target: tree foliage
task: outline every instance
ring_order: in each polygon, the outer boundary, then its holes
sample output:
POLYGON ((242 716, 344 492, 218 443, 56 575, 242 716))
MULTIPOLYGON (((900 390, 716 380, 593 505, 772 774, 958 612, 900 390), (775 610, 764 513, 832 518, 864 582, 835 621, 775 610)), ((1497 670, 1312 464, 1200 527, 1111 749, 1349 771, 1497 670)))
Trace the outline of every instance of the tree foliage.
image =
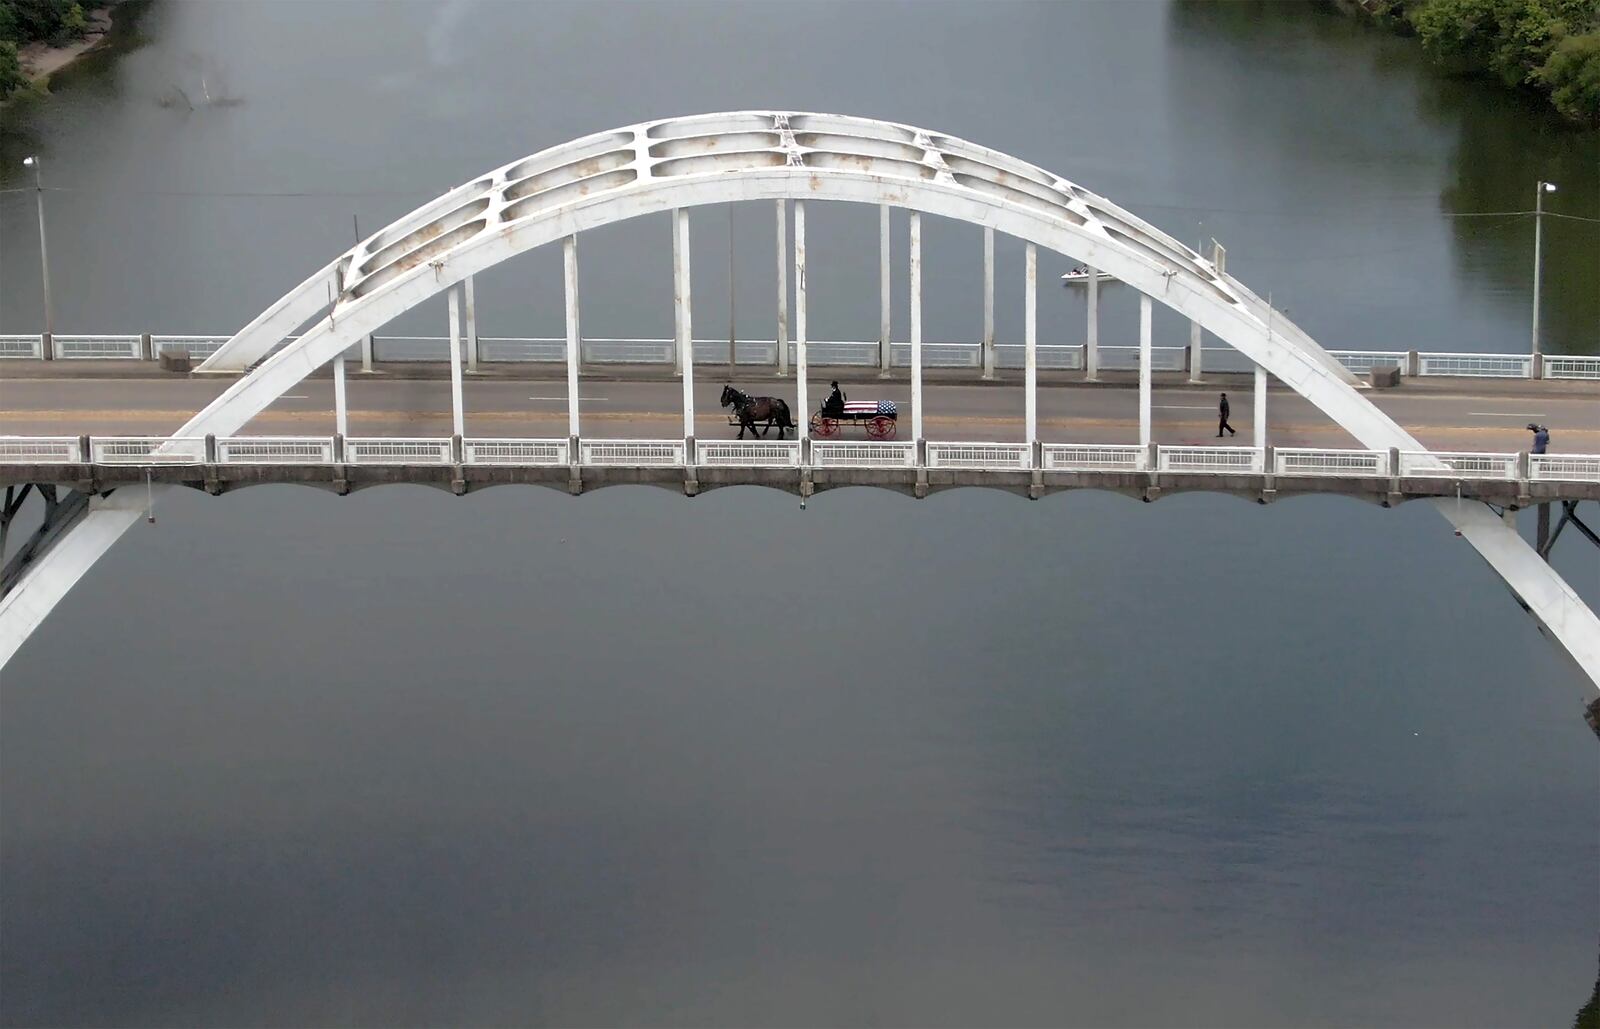
POLYGON ((1418 35, 1426 52, 1441 64, 1462 71, 1492 74, 1509 85, 1547 91, 1558 110, 1571 119, 1600 126, 1600 85, 1600 4, 1593 0, 1374 0, 1383 17, 1404 21, 1418 35))
POLYGON ((87 16, 82 6, 75 0, 0 0, 0 100, 28 84, 18 64, 17 51, 21 45, 37 41, 59 43, 83 36, 88 26, 87 16))

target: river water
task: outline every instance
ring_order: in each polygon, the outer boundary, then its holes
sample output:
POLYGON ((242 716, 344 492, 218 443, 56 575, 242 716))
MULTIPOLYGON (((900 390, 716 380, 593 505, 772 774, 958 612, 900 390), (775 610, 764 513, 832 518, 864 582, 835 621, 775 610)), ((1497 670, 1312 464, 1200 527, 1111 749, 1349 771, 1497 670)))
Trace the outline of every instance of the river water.
MULTIPOLYGON (((547 490, 501 488, 460 499, 412 487, 349 496, 267 487, 218 498, 175 495, 110 553, 6 669, 0 700, 0 1017, 8 1024, 1566 1024, 1593 984, 1600 915, 1600 750, 1579 716, 1587 687, 1433 510, 1304 498, 1264 507, 1186 495, 1148 506, 1093 493, 1036 502, 971 490, 918 502, 877 490, 827 493, 802 512, 791 495, 732 488, 694 500, 626 487, 572 499, 547 490)), ((487 168, 593 130, 671 114, 758 106, 860 113, 925 125, 1025 157, 1104 193, 1181 237, 1222 239, 1234 271, 1329 346, 1515 352, 1527 348, 1533 226, 1521 212, 1540 177, 1560 183, 1551 211, 1600 217, 1600 135, 1566 130, 1530 102, 1434 74, 1405 41, 1290 4, 294 4, 156 3, 138 21, 144 46, 82 70, 0 133, 0 186, 17 188, 22 154, 44 156, 59 330, 217 332, 238 326, 363 232, 487 168)), ((662 218, 585 238, 585 332, 668 334, 669 238, 662 218)), ((843 207, 811 212, 812 336, 868 339, 876 330, 876 217, 843 207)), ((1600 351, 1600 236, 1591 222, 1546 221, 1545 347, 1552 352, 1600 351)), ((974 338, 981 315, 979 230, 935 221, 925 227, 928 338, 974 338)), ((558 258, 545 253, 479 278, 479 316, 487 334, 559 333, 558 258)), ((31 194, 0 193, 0 332, 38 331, 40 318, 31 194)), ((739 331, 763 335, 773 319, 769 208, 735 211, 739 331)), ((696 214, 696 324, 726 324, 725 214, 696 214)), ((1020 335, 1020 246, 1001 241, 1001 338, 1020 335)), ((1592 602, 1600 601, 1600 558, 1563 538, 1556 565, 1592 602)), ((1081 339, 1075 296, 1044 290, 1044 335, 1081 339)), ((1106 339, 1132 330, 1134 301, 1109 293, 1106 339)), ((405 326, 437 333, 444 313, 429 306, 405 326)), ((1182 341, 1185 325, 1158 316, 1158 343, 1182 341)))

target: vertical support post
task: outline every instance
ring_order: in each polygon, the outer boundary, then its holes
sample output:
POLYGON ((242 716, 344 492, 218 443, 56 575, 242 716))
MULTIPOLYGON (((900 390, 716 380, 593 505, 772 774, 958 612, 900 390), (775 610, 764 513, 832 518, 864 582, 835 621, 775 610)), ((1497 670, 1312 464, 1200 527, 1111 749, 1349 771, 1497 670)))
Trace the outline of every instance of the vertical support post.
POLYGON ((1026 441, 1031 447, 1037 440, 1037 362, 1036 358, 1037 336, 1037 246, 1031 242, 1026 246, 1025 299, 1025 423, 1026 441))
POLYGON ((361 342, 361 352, 362 372, 369 373, 373 371, 374 347, 373 335, 368 333, 363 335, 361 342))
MULTIPOLYGON (((995 369, 994 288, 994 228, 986 226, 984 230, 983 273, 984 312, 982 347, 982 378, 993 379, 995 369)), ((1036 267, 1029 272, 1029 282, 1036 282, 1036 267)), ((1031 313, 1033 301, 1028 301, 1031 313)), ((1031 243, 1029 253, 1033 253, 1031 243)))
POLYGON ((920 212, 912 211, 909 217, 910 336, 913 438, 920 448, 923 437, 922 357, 922 273, 920 212))
POLYGON ((453 435, 459 437, 465 436, 461 354, 460 307, 461 289, 458 285, 448 289, 449 336, 453 435))
POLYGON ((809 439, 810 415, 807 384, 807 301, 805 209, 803 201, 797 199, 794 204, 795 332, 795 368, 798 416, 800 420, 798 432, 801 439, 809 439))
POLYGON ((576 235, 569 235, 563 241, 564 285, 566 329, 566 343, 568 428, 569 444, 580 436, 580 405, 579 382, 581 341, 577 246, 576 235))
POLYGON ((682 264, 683 260, 679 227, 679 209, 674 208, 671 213, 671 231, 674 297, 674 373, 682 376, 684 369, 684 345, 681 327, 682 303, 682 264))
POLYGON ((683 208, 674 208, 673 213, 674 237, 675 307, 678 348, 682 365, 684 436, 688 441, 694 434, 692 302, 689 227, 688 214, 683 208))
POLYGON ((346 395, 346 380, 345 355, 342 350, 334 359, 333 366, 334 397, 336 420, 335 432, 342 437, 348 437, 348 417, 346 395))
MULTIPOLYGON (((1542 199, 1546 189, 1546 183, 1541 181, 1536 184, 1535 230, 1533 277, 1533 297, 1531 327, 1531 353, 1537 356, 1540 352, 1540 309, 1542 246, 1542 199)), ((43 221, 41 212, 41 241, 43 238, 43 221)))
POLYGON ((1264 448, 1267 444, 1267 388, 1268 378, 1266 369, 1257 363, 1254 367, 1254 398, 1253 445, 1258 448, 1264 448))
POLYGON ((1203 332, 1199 322, 1192 320, 1190 327, 1189 360, 1189 381, 1197 383, 1202 381, 1203 363, 1203 332))
MULTIPOLYGON (((779 199, 775 202, 776 212, 777 299, 777 366, 779 376, 787 375, 789 368, 789 304, 787 274, 788 256, 787 229, 787 200, 779 199)), ((807 412, 801 411, 802 418, 807 412)))
POLYGON ((475 285, 473 276, 467 276, 464 285, 464 294, 467 360, 468 370, 474 372, 478 371, 479 348, 475 306, 475 285))
POLYGON ((1099 317, 1098 309, 1099 273, 1097 268, 1090 266, 1088 270, 1088 276, 1086 297, 1087 310, 1085 368, 1087 381, 1096 381, 1098 377, 1098 339, 1099 317))
POLYGON ((881 204, 880 209, 880 249, 879 262, 880 284, 880 352, 879 357, 880 373, 887 374, 891 367, 892 358, 891 328, 892 324, 891 233, 891 213, 888 204, 881 204))
POLYGON ((1139 380, 1139 420, 1140 444, 1147 447, 1152 441, 1151 406, 1152 398, 1152 303, 1149 295, 1141 294, 1140 299, 1139 380))

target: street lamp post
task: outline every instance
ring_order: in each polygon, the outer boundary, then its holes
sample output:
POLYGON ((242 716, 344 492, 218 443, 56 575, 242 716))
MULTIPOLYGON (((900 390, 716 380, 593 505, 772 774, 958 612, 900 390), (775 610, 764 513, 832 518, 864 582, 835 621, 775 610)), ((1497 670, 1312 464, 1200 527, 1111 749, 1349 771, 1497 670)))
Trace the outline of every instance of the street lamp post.
POLYGON ((1544 194, 1556 192, 1557 188, 1555 184, 1540 180, 1536 185, 1535 228, 1532 322, 1531 329, 1531 352, 1535 355, 1540 354, 1539 324, 1540 319, 1541 269, 1542 247, 1542 201, 1544 194))
POLYGON ((53 359, 53 311, 51 297, 45 223, 44 202, 40 161, 36 156, 29 156, 23 160, 24 166, 34 168, 36 183, 36 197, 39 227, 44 309, 44 332, 42 357, 47 360, 53 359))

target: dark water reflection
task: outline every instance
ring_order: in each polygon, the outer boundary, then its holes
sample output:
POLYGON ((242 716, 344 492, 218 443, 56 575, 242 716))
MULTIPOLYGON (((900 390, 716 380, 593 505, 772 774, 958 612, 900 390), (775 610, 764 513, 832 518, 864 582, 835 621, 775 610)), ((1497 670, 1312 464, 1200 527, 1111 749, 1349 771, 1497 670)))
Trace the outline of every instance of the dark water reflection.
MULTIPOLYGON (((790 496, 737 488, 693 500, 627 487, 581 497, 510 487, 459 499, 416 488, 338 497, 288 488, 174 498, 107 557, 6 670, 0 726, 0 1015, 8 1024, 1554 1024, 1568 1021, 1595 973, 1598 752, 1578 713, 1585 688, 1433 511, 1304 498, 1261 508, 1218 497, 1021 499, 967 491, 916 503, 884 492, 831 492, 801 511, 790 496)), ((764 105, 875 113, 947 129, 1077 176, 1183 236, 1188 222, 1229 242, 1233 266, 1335 345, 1444 331, 1466 349, 1516 349, 1526 340, 1523 298, 1475 248, 1526 249, 1448 222, 1465 138, 1434 108, 1450 94, 1396 42, 1329 21, 1140 5, 181 5, 151 8, 145 46, 115 68, 110 95, 64 94, 39 111, 31 131, 78 201, 53 205, 52 250, 90 286, 59 291, 62 323, 108 327, 129 319, 194 331, 239 322, 345 241, 352 208, 373 225, 441 186, 583 131, 673 112, 764 105), (179 116, 156 100, 203 66, 245 103, 179 116), (233 188, 341 195, 275 199, 171 196, 233 188)), ((586 300, 604 331, 659 330, 669 323, 665 225, 648 224, 585 241, 586 300)), ((814 218, 819 335, 876 326, 871 213, 823 209, 814 218)), ((977 314, 977 230, 929 225, 929 335, 971 333, 977 314)), ((479 285, 486 318, 539 331, 559 325, 559 292, 537 254, 479 285)), ((33 327, 29 197, 0 196, 0 327, 33 327)), ((765 216, 739 214, 741 325, 771 318, 765 216)), ((724 316, 718 219, 697 219, 697 322, 724 316)), ((1591 600, 1600 596, 1594 552, 1562 545, 1557 565, 1591 600)), ((1050 290, 1047 322, 1072 332, 1080 315, 1050 290)), ((1584 303, 1563 292, 1546 310, 1581 329, 1584 303)))

